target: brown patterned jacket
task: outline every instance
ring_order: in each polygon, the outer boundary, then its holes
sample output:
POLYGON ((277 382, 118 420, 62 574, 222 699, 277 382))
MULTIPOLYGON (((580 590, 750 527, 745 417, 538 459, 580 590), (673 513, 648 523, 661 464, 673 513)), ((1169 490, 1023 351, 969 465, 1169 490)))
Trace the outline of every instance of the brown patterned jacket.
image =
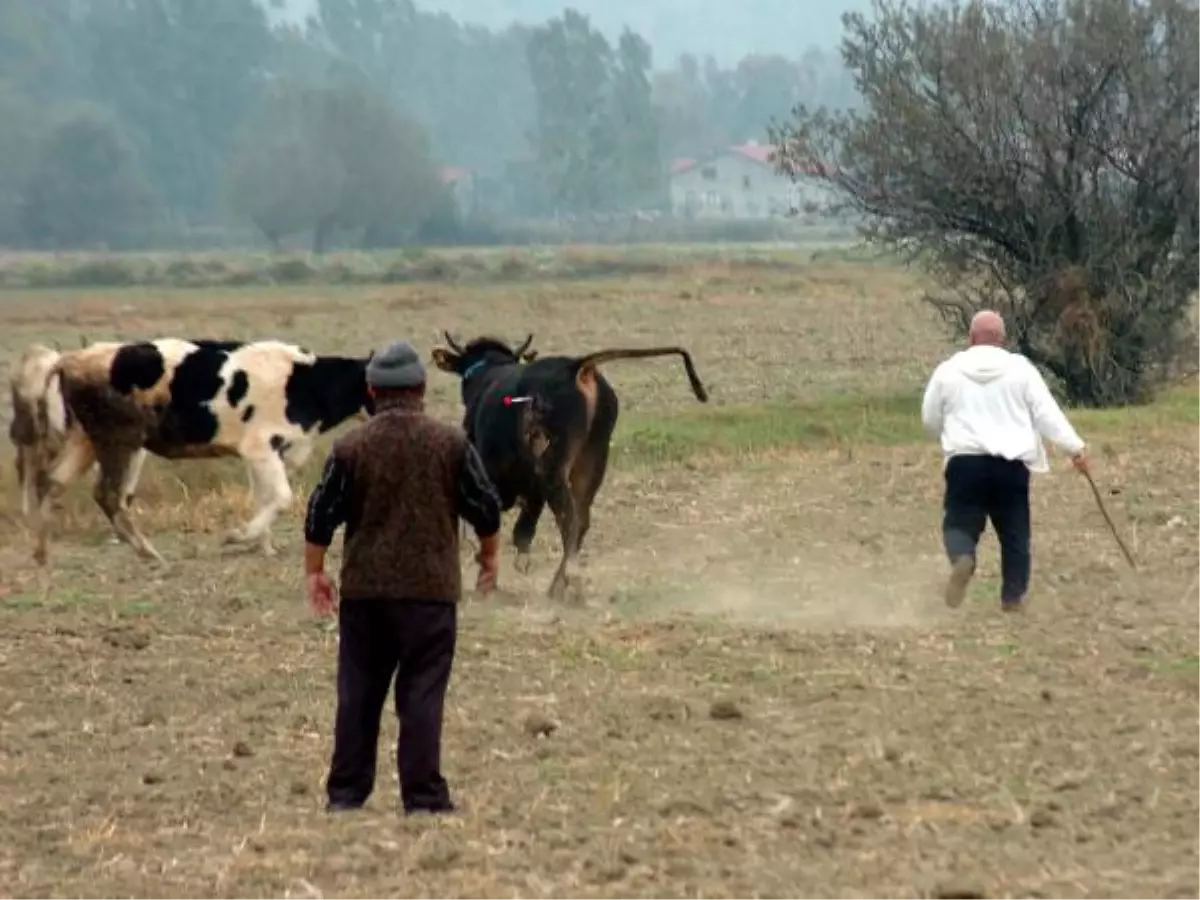
POLYGON ((327 459, 320 480, 309 499, 304 534, 309 543, 328 547, 339 524, 345 527, 340 593, 344 599, 371 598, 457 602, 461 596, 458 517, 466 519, 480 538, 496 534, 501 522, 500 501, 479 456, 461 429, 426 415, 420 398, 379 402, 372 420, 337 439, 327 459))

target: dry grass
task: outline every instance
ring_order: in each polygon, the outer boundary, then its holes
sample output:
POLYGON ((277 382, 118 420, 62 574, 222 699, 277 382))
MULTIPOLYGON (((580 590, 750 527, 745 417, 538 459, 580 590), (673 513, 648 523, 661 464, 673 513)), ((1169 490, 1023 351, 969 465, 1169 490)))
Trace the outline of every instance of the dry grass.
MULTIPOLYGON (((301 591, 298 524, 308 471, 292 514, 279 523, 282 558, 271 563, 220 549, 216 537, 245 507, 245 480, 235 464, 149 462, 137 516, 172 563, 158 571, 111 544, 84 486, 70 496, 55 547, 56 582, 41 594, 16 520, 0 521, 4 634, 0 655, 0 788, 6 798, 0 888, 8 896, 733 896, 1195 896, 1197 892, 1197 398, 1189 389, 1146 409, 1075 416, 1097 453, 1097 477, 1143 568, 1128 572, 1084 485, 1061 466, 1034 484, 1035 568, 1031 609, 1016 619, 998 613, 995 540, 988 536, 971 602, 952 614, 940 605, 939 458, 914 427, 918 390, 949 344, 916 303, 919 285, 907 274, 835 263, 753 273, 708 260, 663 277, 462 287, 426 284, 334 288, 4 293, 0 298, 5 357, 32 340, 161 334, 294 338, 321 350, 362 352, 396 335, 429 349, 445 327, 464 338, 486 330, 517 339, 532 329, 543 353, 677 340, 690 348, 714 397, 710 408, 695 404, 675 363, 614 364, 606 371, 624 401, 615 457, 589 535, 585 607, 557 606, 541 598, 557 556, 552 524, 542 524, 532 574, 519 576, 505 557, 500 598, 466 602, 446 733, 445 770, 466 814, 442 823, 397 818, 389 720, 381 741, 378 792, 362 816, 330 819, 319 810, 332 721, 335 633, 308 618, 301 591), (550 737, 532 738, 522 723, 532 714, 558 723, 550 737), (733 703, 741 718, 712 718, 718 703, 733 703)), ((457 382, 433 373, 431 405, 437 415, 458 419, 457 382)), ((12 465, 0 460, 0 501, 16 513, 12 465)))

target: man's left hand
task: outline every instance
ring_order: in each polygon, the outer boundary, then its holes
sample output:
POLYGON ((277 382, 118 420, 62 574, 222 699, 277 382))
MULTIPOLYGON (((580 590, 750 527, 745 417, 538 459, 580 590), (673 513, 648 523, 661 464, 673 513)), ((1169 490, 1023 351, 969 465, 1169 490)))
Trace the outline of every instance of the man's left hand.
POLYGON ((1088 457, 1085 451, 1080 451, 1071 458, 1072 466, 1079 472, 1086 475, 1090 473, 1090 465, 1088 457))
POLYGON ((498 576, 498 552, 499 540, 497 535, 494 535, 481 539, 480 552, 475 556, 480 568, 476 584, 476 591, 483 595, 490 594, 495 590, 498 576))
POLYGON ((310 606, 314 614, 320 617, 329 617, 336 613, 338 605, 337 589, 332 580, 326 572, 322 571, 307 575, 307 589, 310 606))

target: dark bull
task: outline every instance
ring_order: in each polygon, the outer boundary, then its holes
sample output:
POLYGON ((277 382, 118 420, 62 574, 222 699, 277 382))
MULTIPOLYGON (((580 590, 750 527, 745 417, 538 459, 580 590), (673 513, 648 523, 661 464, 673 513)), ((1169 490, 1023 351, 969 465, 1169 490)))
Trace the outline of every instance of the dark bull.
POLYGON ((433 349, 432 360, 440 370, 459 376, 464 407, 464 429, 481 456, 506 511, 521 501, 521 510, 512 532, 520 570, 528 570, 529 552, 543 507, 550 505, 563 541, 563 555, 549 588, 550 597, 560 596, 568 585, 567 565, 577 556, 590 524, 591 506, 605 476, 611 439, 619 413, 618 396, 597 368, 606 362, 674 355, 681 356, 692 390, 699 402, 707 402, 707 393, 698 376, 690 354, 682 347, 613 348, 581 356, 540 357, 530 349, 532 334, 516 349, 491 337, 478 337, 463 347, 446 331, 447 346, 433 349))

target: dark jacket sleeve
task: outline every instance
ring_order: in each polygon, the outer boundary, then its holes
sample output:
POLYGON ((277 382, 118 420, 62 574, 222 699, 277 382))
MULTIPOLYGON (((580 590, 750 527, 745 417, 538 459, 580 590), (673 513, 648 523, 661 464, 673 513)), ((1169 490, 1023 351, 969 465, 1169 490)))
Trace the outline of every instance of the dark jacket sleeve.
POLYGON ((319 481, 309 497, 304 528, 305 540, 311 544, 327 547, 332 543, 335 530, 346 521, 350 482, 350 472, 348 466, 335 452, 331 452, 327 458, 319 481))
POLYGON ((499 498, 495 488, 487 474, 481 458, 473 445, 464 439, 465 450, 459 472, 457 486, 457 505, 459 515, 471 525, 479 538, 492 537, 500 528, 502 511, 499 498))

